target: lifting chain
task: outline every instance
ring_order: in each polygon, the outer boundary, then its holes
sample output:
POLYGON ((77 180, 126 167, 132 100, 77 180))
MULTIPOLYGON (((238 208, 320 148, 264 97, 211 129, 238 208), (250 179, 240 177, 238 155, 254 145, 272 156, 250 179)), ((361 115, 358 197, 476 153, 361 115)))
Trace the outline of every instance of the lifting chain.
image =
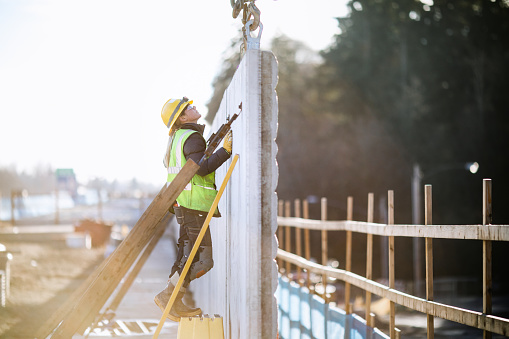
POLYGON ((255 4, 255 0, 230 0, 231 5, 233 9, 232 16, 236 19, 242 10, 243 12, 242 20, 243 28, 242 26, 243 34, 243 45, 241 48, 243 54, 246 49, 259 49, 259 43, 263 27, 260 21, 260 11, 255 4), (251 37, 250 32, 254 31, 260 27, 259 36, 255 38, 251 37))

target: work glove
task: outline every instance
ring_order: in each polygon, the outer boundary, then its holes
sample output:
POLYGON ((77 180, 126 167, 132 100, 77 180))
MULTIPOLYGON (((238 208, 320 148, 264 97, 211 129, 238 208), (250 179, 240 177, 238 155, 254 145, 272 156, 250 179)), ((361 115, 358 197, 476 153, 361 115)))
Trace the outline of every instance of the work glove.
POLYGON ((223 147, 230 155, 232 152, 232 131, 230 130, 227 134, 224 139, 223 147))

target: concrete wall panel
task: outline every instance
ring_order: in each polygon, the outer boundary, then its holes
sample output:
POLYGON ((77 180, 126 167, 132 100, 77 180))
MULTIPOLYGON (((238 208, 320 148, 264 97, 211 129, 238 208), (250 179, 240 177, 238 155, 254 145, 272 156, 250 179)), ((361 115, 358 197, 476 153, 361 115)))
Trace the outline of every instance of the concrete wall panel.
MULTIPOLYGON (((277 132, 277 98, 275 89, 277 84, 277 63, 272 53, 255 50, 250 50, 244 56, 230 85, 224 94, 223 99, 212 126, 212 131, 216 131, 226 119, 239 111, 238 105, 242 102, 243 111, 232 126, 233 134, 233 154, 239 154, 240 158, 219 205, 222 217, 213 219, 210 226, 213 242, 214 268, 204 276, 191 284, 197 306, 201 307, 205 313, 221 315, 224 319, 225 339, 250 338, 277 338, 277 307, 274 295, 277 287, 277 269, 275 259, 277 248, 275 234, 277 227, 277 201, 276 190, 278 175, 276 160, 277 147, 275 143, 277 132)), ((231 160, 216 171, 216 185, 220 186, 231 160)))

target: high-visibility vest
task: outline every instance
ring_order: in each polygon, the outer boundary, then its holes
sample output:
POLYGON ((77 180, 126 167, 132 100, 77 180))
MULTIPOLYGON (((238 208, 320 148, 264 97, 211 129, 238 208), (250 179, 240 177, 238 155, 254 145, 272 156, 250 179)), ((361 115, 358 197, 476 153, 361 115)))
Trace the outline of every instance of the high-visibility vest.
MULTIPOLYGON (((215 171, 205 176, 194 175, 190 183, 188 183, 177 199, 177 203, 181 206, 191 209, 205 212, 209 211, 217 194, 215 183, 215 171)), ((167 180, 168 184, 173 181, 176 176, 185 164, 186 160, 183 149, 185 141, 194 133, 198 133, 197 131, 189 129, 180 129, 175 132, 172 140, 168 168, 168 173, 167 180)), ((220 216, 217 207, 214 216, 220 216)))

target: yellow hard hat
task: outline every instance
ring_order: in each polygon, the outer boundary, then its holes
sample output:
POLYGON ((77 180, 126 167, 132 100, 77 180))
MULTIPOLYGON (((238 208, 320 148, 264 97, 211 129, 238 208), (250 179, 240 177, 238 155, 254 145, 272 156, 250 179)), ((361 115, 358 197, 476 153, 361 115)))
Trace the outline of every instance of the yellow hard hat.
POLYGON ((193 101, 188 99, 186 96, 181 99, 169 99, 164 105, 161 112, 161 117, 166 126, 171 129, 171 128, 177 119, 184 108, 193 103, 193 101))

